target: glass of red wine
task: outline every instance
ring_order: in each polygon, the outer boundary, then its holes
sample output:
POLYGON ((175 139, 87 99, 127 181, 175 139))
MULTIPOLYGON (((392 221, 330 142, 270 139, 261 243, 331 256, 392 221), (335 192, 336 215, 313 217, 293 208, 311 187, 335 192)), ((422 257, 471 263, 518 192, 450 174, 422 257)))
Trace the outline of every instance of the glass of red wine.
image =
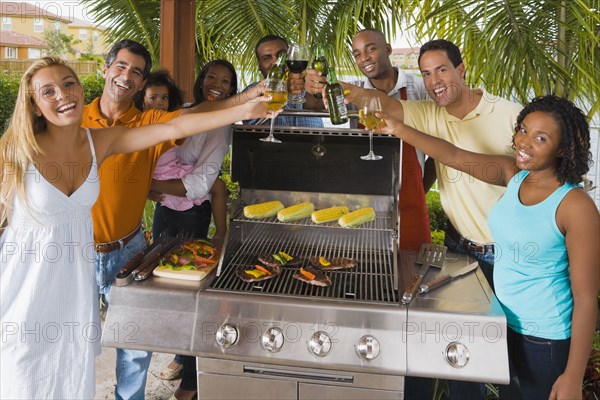
MULTIPOLYGON (((292 44, 288 50, 288 54, 286 64, 290 72, 295 73, 303 73, 306 69, 308 65, 309 55, 309 48, 304 44, 292 44)), ((301 104, 305 102, 305 98, 301 95, 293 95, 288 98, 288 103, 293 104, 301 104)))

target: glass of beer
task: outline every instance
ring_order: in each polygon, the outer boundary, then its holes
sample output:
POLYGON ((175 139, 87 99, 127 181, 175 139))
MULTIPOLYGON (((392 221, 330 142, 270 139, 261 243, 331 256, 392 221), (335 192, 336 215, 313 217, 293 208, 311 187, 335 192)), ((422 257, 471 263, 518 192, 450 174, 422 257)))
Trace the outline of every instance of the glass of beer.
POLYGON ((379 98, 374 96, 366 96, 360 101, 359 116, 360 122, 368 129, 369 137, 369 154, 359 157, 364 160, 379 160, 383 158, 382 156, 374 154, 373 149, 373 130, 380 127, 384 121, 374 114, 381 113, 382 108, 379 98))
MULTIPOLYGON (((265 103, 266 107, 273 112, 280 110, 287 103, 288 93, 287 82, 284 80, 267 80, 265 83, 265 96, 270 96, 271 100, 265 103)), ((274 143, 280 143, 282 142, 273 136, 274 122, 275 118, 271 116, 270 132, 268 136, 259 140, 274 143)))

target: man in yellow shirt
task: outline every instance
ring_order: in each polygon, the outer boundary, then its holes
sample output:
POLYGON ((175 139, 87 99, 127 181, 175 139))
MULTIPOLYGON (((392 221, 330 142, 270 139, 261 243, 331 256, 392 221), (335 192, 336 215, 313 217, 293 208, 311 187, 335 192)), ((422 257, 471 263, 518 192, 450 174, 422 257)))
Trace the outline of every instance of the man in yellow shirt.
MULTIPOLYGON (((445 40, 432 40, 420 48, 419 64, 426 90, 434 102, 399 101, 382 93, 376 95, 381 98, 383 110, 416 129, 441 138, 461 148, 479 153, 496 154, 512 154, 512 139, 516 118, 522 106, 491 94, 482 89, 470 89, 465 80, 465 69, 459 49, 455 44, 445 40)), ((491 208, 503 194, 505 189, 484 183, 436 162, 436 171, 443 208, 450 222, 446 230, 445 244, 450 251, 468 254, 476 259, 493 289, 492 274, 495 254, 501 249, 494 249, 493 241, 487 222, 487 217, 491 208)), ((467 382, 449 381, 450 394, 448 399, 485 399, 485 387, 481 384, 467 382)), ((344 88, 351 90, 346 99, 354 104, 366 94, 364 90, 351 85, 343 84, 344 88)), ((499 173, 493 164, 488 169, 490 174, 499 173)), ((307 84, 307 90, 321 90, 322 86, 318 85, 314 88, 307 84)))
MULTIPOLYGON (((131 257, 144 249, 146 245, 145 238, 141 228, 141 221, 155 166, 160 155, 173 146, 174 142, 166 142, 140 152, 115 155, 105 160, 99 169, 100 193, 97 201, 92 210, 96 256, 96 277, 100 296, 109 304, 111 285, 119 271, 131 257)), ((229 100, 188 109, 169 112, 153 109, 143 112, 136 108, 133 102, 134 95, 143 88, 151 69, 151 58, 146 48, 139 43, 129 40, 122 40, 114 45, 108 55, 102 71, 105 81, 104 89, 101 97, 94 100, 85 107, 81 125, 90 128, 101 128, 119 125, 133 127, 169 121, 182 113, 222 108, 239 101, 240 97, 233 96, 229 100)), ((117 399, 143 399, 148 369, 152 354, 144 351, 117 349, 116 377, 117 381, 115 395, 117 399)), ((245 96, 257 96, 258 90, 245 96)))

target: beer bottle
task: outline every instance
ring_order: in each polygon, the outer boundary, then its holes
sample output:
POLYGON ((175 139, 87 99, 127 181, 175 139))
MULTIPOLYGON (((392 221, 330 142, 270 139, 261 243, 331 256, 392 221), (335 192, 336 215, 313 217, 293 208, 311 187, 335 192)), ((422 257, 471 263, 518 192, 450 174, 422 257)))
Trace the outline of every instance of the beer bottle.
MULTIPOLYGON (((322 45, 318 44, 315 50, 315 54, 314 59, 312 63, 312 68, 322 73, 322 76, 327 76, 328 72, 328 64, 325 55, 324 49, 322 45)), ((321 93, 314 93, 314 97, 321 100, 322 96, 321 93)))
POLYGON ((268 80, 284 80, 287 78, 286 73, 286 68, 285 70, 287 54, 284 50, 278 56, 277 60, 270 68, 267 77, 268 80))
POLYGON ((335 125, 343 124, 348 122, 348 114, 346 105, 344 102, 344 94, 342 86, 338 83, 334 68, 331 68, 329 72, 327 84, 325 90, 329 108, 331 123, 335 125))

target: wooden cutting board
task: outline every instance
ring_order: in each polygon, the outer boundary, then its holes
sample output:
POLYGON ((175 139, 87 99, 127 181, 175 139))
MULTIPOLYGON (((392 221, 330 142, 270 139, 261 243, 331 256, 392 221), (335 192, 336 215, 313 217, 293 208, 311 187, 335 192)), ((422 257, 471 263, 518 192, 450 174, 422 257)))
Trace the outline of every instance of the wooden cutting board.
POLYGON ((215 262, 214 264, 210 265, 199 270, 185 270, 175 271, 168 268, 162 267, 158 267, 154 269, 153 274, 156 276, 166 278, 183 280, 194 281, 201 281, 219 264, 215 262))

